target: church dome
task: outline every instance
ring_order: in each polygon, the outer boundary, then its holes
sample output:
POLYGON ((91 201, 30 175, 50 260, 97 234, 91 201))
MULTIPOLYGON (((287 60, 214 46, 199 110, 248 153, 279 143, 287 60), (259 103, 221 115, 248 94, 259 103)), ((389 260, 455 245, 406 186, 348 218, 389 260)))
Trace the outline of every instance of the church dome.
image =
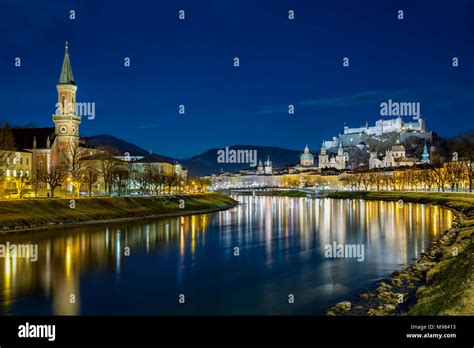
POLYGON ((300 155, 300 163, 303 165, 312 165, 314 162, 314 157, 310 152, 308 146, 306 146, 303 154, 300 155))
POLYGON ((310 153, 303 153, 302 155, 301 153, 300 159, 301 161, 305 160, 312 161, 314 160, 314 156, 310 153))

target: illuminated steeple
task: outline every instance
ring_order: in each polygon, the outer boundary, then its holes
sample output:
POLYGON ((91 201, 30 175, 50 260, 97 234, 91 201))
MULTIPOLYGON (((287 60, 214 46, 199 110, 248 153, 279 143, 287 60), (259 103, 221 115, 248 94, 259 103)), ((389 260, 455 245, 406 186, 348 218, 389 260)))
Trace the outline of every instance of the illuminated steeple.
POLYGON ((340 141, 339 144, 338 152, 338 156, 343 156, 343 153, 344 149, 343 151, 342 141, 340 141))
POLYGON ((52 118, 55 125, 55 142, 50 145, 54 147, 55 157, 54 161, 56 165, 63 165, 72 143, 78 145, 79 141, 79 126, 81 122, 81 117, 77 114, 76 103, 76 98, 77 86, 75 83, 72 71, 68 50, 68 43, 66 41, 64 58, 59 81, 56 86, 58 94, 56 107, 56 111, 52 118))
POLYGON ((65 45, 65 54, 64 58, 60 77, 59 82, 59 84, 68 84, 75 85, 72 69, 68 52, 68 43, 66 40, 65 45))
POLYGON ((426 142, 425 143, 424 148, 422 156, 422 162, 425 163, 430 163, 429 153, 426 142))
POLYGON ((323 139, 322 144, 322 146, 320 152, 321 155, 326 155, 326 151, 325 142, 323 139))

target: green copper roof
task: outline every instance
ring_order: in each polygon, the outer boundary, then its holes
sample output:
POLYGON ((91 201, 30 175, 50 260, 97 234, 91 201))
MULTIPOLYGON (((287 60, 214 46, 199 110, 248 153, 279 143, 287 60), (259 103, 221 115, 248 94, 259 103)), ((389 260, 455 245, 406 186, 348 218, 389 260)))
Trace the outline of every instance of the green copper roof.
POLYGON ((70 84, 75 85, 72 69, 69 57, 68 50, 68 44, 66 40, 65 53, 61 73, 59 81, 59 84, 70 84))
POLYGON ((300 160, 308 160, 312 161, 314 160, 314 156, 310 153, 304 153, 300 155, 300 160))
POLYGON ((300 155, 300 160, 308 160, 313 161, 314 159, 313 155, 310 153, 309 148, 306 143, 306 146, 304 150, 304 153, 300 155))

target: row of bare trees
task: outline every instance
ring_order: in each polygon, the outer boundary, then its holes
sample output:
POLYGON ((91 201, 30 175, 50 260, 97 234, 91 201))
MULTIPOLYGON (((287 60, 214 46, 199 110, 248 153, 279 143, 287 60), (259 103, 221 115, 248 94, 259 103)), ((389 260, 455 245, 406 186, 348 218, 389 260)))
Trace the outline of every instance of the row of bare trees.
MULTIPOLYGON (((57 188, 67 186, 72 187, 74 194, 79 196, 82 191, 87 191, 90 197, 94 191, 104 194, 116 193, 120 195, 130 189, 137 190, 143 193, 162 193, 181 192, 186 184, 183 179, 176 173, 164 172, 159 163, 130 163, 121 161, 113 156, 118 154, 116 149, 109 147, 98 148, 100 151, 92 151, 79 146, 79 142, 70 142, 64 152, 58 152, 59 157, 42 167, 37 163, 32 163, 32 172, 25 172, 17 173, 13 159, 16 151, 15 143, 11 127, 0 127, 0 198, 3 194, 2 189, 7 186, 10 193, 17 194, 22 199, 28 191, 33 191, 35 196, 39 195, 40 190, 48 189, 48 196, 54 197, 57 188), (3 185, 3 180, 8 180, 9 185, 3 185)), ((203 190, 207 185, 200 179, 195 179, 194 190, 203 190)))
MULTIPOLYGON (((165 173, 157 163, 148 163, 143 165, 127 163, 114 158, 110 152, 104 151, 91 155, 74 143, 68 147, 68 151, 61 164, 47 168, 36 166, 30 175, 19 175, 11 178, 10 181, 14 182, 19 198, 23 198, 26 192, 32 189, 37 197, 39 189, 47 187, 49 196, 54 198, 56 189, 68 184, 72 186, 74 194, 78 197, 84 189, 90 197, 95 190, 108 195, 114 191, 120 196, 132 186, 139 191, 153 194, 178 192, 182 191, 185 182, 175 173, 165 173)), ((200 180, 197 180, 196 188, 200 188, 200 180)), ((8 162, 5 160, 5 168, 8 162)))
POLYGON ((75 194, 79 196, 82 189, 85 189, 90 197, 95 187, 99 182, 103 185, 100 189, 101 193, 110 193, 115 189, 119 195, 126 189, 130 178, 128 165, 115 158, 108 149, 101 149, 104 151, 90 155, 87 154, 87 150, 82 149, 77 145, 73 144, 69 146, 69 152, 62 170, 63 174, 66 175, 66 180, 73 186, 75 194))
POLYGON ((341 177, 341 181, 352 189, 363 190, 431 190, 444 191, 448 190, 452 191, 467 190, 472 192, 474 175, 474 134, 467 134, 469 135, 454 140, 446 141, 444 147, 447 147, 443 151, 435 150, 431 155, 431 163, 421 167, 403 168, 392 171, 382 171, 375 169, 371 171, 350 173, 341 177), (447 153, 451 154, 449 157, 447 153))
POLYGON ((105 148, 103 153, 90 156, 86 156, 71 145, 66 167, 69 179, 77 194, 79 194, 81 187, 85 188, 90 196, 97 182, 101 182, 103 186, 101 191, 105 193, 109 193, 114 189, 119 196, 132 187, 143 193, 146 192, 155 194, 176 192, 182 189, 184 183, 177 173, 165 173, 158 163, 147 163, 143 164, 125 163, 113 157, 110 150, 105 148))
POLYGON ((374 171, 358 173, 350 173, 339 179, 352 189, 361 190, 405 190, 414 191, 418 190, 457 191, 464 189, 472 190, 472 185, 470 185, 470 176, 467 162, 447 162, 441 168, 433 165, 428 168, 421 169, 413 168, 395 171, 374 171))
POLYGON ((109 156, 95 160, 84 160, 85 154, 78 145, 73 143, 69 147, 67 154, 60 165, 51 165, 48 169, 44 168, 36 167, 33 172, 30 183, 34 190, 35 196, 37 196, 39 187, 48 186, 50 197, 54 197, 56 189, 69 183, 73 188, 75 195, 80 196, 81 189, 85 188, 91 197, 94 185, 98 182, 102 175, 100 164, 103 162, 114 162, 113 157, 109 156))
MULTIPOLYGON (((102 183, 101 193, 110 193, 113 187, 121 189, 128 178, 128 168, 110 154, 104 151, 98 154, 92 156, 88 156, 87 152, 80 148, 78 144, 71 143, 67 152, 59 165, 51 164, 50 168, 35 166, 31 174, 23 173, 8 178, 9 181, 13 182, 19 197, 23 198, 25 193, 32 188, 35 196, 38 196, 39 189, 45 187, 49 188, 49 196, 54 198, 56 189, 65 185, 70 184, 73 188, 75 195, 79 196, 81 191, 85 189, 90 197, 95 187, 98 182, 102 183)), ((9 152, 3 151, 2 156, 3 166, 1 168, 9 169, 8 160, 3 160, 9 152)), ((5 175, 1 176, 5 181, 5 175)))
POLYGON ((176 173, 165 173, 160 167, 160 166, 154 163, 147 163, 142 166, 137 166, 131 170, 131 179, 140 192, 148 192, 156 194, 161 193, 171 193, 173 189, 180 191, 185 183, 176 173))

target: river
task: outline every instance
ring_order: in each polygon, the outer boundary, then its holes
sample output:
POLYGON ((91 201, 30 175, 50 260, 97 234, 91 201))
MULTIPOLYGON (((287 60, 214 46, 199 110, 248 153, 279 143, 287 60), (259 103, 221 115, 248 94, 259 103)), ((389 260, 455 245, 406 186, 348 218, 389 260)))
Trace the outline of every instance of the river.
POLYGON ((10 315, 43 314, 67 315, 140 314, 162 315, 181 314, 285 315, 289 314, 322 315, 328 307, 342 300, 353 297, 382 278, 410 263, 452 224, 454 215, 451 211, 433 206, 407 203, 303 198, 235 196, 243 204, 229 210, 207 214, 128 222, 45 230, 13 235, 0 235, 0 245, 26 245, 37 246, 37 259, 6 256, 0 258, 0 313, 10 315), (328 257, 328 252, 333 246, 345 248, 349 244, 364 254, 341 257, 328 257))

